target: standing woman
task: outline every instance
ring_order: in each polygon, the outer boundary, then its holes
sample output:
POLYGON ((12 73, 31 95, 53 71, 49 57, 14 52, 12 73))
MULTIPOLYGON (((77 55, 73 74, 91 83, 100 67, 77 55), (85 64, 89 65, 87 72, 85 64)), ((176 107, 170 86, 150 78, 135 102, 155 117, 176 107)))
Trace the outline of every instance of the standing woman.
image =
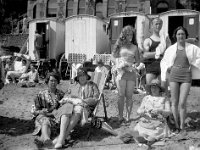
POLYGON ((132 97, 135 86, 136 76, 136 71, 135 67, 137 67, 138 66, 140 62, 139 57, 139 53, 138 48, 136 44, 135 37, 135 32, 133 27, 129 25, 123 28, 120 35, 115 44, 114 48, 112 52, 112 55, 115 61, 117 72, 116 81, 118 92, 118 97, 119 95, 118 102, 119 120, 120 122, 124 121, 123 115, 124 105, 124 100, 126 97, 126 121, 129 121, 132 109, 133 102, 132 97))
POLYGON ((179 132, 180 130, 184 130, 185 126, 186 110, 186 102, 190 89, 192 80, 192 76, 191 65, 192 65, 200 69, 200 48, 192 44, 187 43, 186 40, 188 36, 188 32, 187 31, 184 27, 180 26, 174 31, 174 35, 173 35, 177 42, 166 50, 165 54, 161 62, 161 80, 164 81, 166 80, 166 74, 170 69, 170 75, 169 77, 171 93, 172 111, 175 121, 176 128, 176 132, 179 132), (180 107, 178 111, 178 106, 180 107), (180 123, 179 121, 180 118, 180 123))

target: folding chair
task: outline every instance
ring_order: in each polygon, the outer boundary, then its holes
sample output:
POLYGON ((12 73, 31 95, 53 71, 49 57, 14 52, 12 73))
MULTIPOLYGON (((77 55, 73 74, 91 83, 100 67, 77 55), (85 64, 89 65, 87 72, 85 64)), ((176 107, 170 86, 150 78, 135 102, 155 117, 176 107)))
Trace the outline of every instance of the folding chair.
POLYGON ((99 104, 102 98, 102 100, 104 109, 105 119, 106 121, 107 119, 107 113, 106 109, 104 96, 103 92, 105 85, 107 79, 109 74, 109 70, 105 71, 107 72, 94 72, 91 77, 91 81, 92 81, 97 84, 100 94, 98 100, 97 107, 96 105, 94 112, 93 110, 93 114, 95 117, 99 106, 99 104))
MULTIPOLYGON (((97 104, 92 114, 93 119, 94 118, 98 118, 97 115, 96 116, 99 106, 100 102, 102 99, 104 111, 105 117, 105 121, 107 121, 107 113, 106 109, 104 96, 103 91, 105 86, 106 80, 108 76, 109 70, 106 72, 94 72, 91 76, 91 81, 92 81, 97 84, 100 94, 98 100, 97 104)), ((110 133, 113 135, 117 136, 117 134, 112 128, 112 127, 105 122, 104 121, 100 123, 102 124, 101 129, 110 133)), ((92 127, 91 126, 88 132, 87 138, 88 140, 91 134, 91 131, 92 127)))

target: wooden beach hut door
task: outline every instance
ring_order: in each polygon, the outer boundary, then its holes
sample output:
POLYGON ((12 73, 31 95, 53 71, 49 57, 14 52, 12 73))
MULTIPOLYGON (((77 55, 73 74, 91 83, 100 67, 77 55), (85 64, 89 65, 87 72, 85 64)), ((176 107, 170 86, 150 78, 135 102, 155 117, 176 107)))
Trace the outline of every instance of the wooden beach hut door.
POLYGON ((72 42, 73 40, 72 48, 75 54, 76 53, 87 53, 86 50, 87 52, 86 48, 86 45, 90 43, 87 43, 88 39, 89 32, 88 34, 86 31, 86 23, 85 19, 79 18, 75 19, 77 20, 73 20, 72 29, 72 34, 73 38, 72 42))
POLYGON ((199 15, 190 15, 188 16, 184 16, 184 24, 183 26, 187 29, 189 36, 188 38, 195 38, 199 36, 199 27, 198 29, 199 25, 199 15))
POLYGON ((111 44, 113 45, 116 41, 119 36, 119 34, 120 34, 123 27, 123 18, 114 18, 112 19, 111 20, 111 36, 110 34, 111 38, 111 44))

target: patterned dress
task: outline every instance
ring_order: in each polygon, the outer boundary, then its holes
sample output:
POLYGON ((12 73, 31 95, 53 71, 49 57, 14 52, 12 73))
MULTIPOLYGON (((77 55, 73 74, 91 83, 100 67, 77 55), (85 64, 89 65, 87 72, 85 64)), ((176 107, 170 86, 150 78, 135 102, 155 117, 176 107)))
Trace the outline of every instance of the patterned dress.
POLYGON ((159 113, 160 114, 155 114, 153 115, 149 112, 154 111, 164 111, 168 114, 170 114, 170 104, 168 100, 164 97, 157 97, 149 95, 147 96, 145 96, 142 102, 140 107, 138 109, 137 113, 140 114, 144 114, 144 117, 140 118, 139 122, 137 124, 134 129, 134 130, 138 131, 140 136, 142 136, 148 140, 149 138, 158 140, 159 139, 169 136, 169 129, 166 123, 166 121, 163 115, 159 113))
POLYGON ((51 92, 48 90, 40 91, 39 93, 34 100, 35 104, 34 105, 34 112, 39 112, 45 110, 50 114, 51 112, 51 115, 37 114, 33 113, 35 121, 35 130, 32 135, 36 135, 40 132, 42 125, 46 124, 51 127, 53 127, 58 123, 60 122, 60 118, 63 114, 68 115, 72 114, 73 106, 72 104, 67 103, 62 106, 60 106, 59 102, 64 96, 64 92, 61 92, 63 91, 57 89, 55 94, 55 98, 54 99, 51 95, 51 92))

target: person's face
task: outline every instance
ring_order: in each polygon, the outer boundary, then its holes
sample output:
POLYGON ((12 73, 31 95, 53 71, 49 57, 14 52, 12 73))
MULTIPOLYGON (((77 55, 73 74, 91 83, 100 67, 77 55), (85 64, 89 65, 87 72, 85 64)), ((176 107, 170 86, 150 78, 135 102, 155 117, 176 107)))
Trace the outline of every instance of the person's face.
POLYGON ((186 35, 184 30, 181 29, 177 31, 176 36, 177 42, 184 42, 186 38, 186 35))
POLYGON ((48 84, 49 88, 54 89, 55 89, 58 83, 57 79, 55 78, 56 77, 50 76, 48 84))
POLYGON ((79 84, 84 85, 87 81, 87 76, 83 74, 84 75, 79 76, 78 81, 79 79, 79 84))
POLYGON ((127 38, 127 40, 131 42, 133 38, 133 33, 131 32, 132 33, 128 33, 127 38))
POLYGON ((162 24, 163 24, 161 20, 156 20, 158 19, 154 20, 152 26, 154 31, 156 32, 160 32, 161 28, 162 28, 162 24))
POLYGON ((151 92, 153 96, 159 96, 160 94, 160 88, 158 86, 154 85, 152 85, 151 88, 151 92))

